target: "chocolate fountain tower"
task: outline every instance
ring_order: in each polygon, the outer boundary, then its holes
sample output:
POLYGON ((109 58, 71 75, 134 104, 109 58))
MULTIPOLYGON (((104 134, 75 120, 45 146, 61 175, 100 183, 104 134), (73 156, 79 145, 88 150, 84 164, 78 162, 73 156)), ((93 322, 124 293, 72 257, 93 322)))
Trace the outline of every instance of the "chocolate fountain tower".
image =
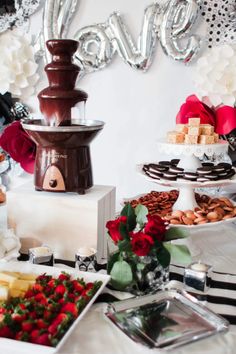
POLYGON ((24 120, 22 123, 23 127, 35 142, 37 147, 35 166, 35 186, 36 190, 43 190, 55 192, 76 192, 80 194, 84 194, 86 189, 90 188, 93 184, 89 144, 97 134, 103 127, 104 123, 100 121, 84 120, 84 107, 88 96, 85 92, 75 89, 75 83, 80 68, 72 63, 72 57, 78 46, 78 42, 71 40, 48 40, 47 47, 52 55, 52 62, 45 67, 49 83, 49 87, 41 91, 38 96, 40 104, 40 109, 44 117, 42 120, 36 119, 24 120), (72 117, 72 107, 76 107, 80 115, 79 120, 72 117))

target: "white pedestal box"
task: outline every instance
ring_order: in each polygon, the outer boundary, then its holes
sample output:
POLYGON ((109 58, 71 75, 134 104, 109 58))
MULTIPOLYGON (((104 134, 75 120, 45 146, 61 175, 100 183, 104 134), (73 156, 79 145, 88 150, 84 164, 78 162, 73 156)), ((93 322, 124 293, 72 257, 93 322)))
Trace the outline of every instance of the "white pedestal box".
POLYGON ((78 248, 86 246, 96 248, 98 252, 97 255, 99 264, 107 257, 107 233, 105 225, 107 221, 115 218, 115 187, 109 186, 102 186, 96 185, 87 191, 85 195, 80 195, 72 193, 55 193, 35 191, 32 181, 8 191, 7 194, 8 227, 14 228, 16 235, 20 237, 22 245, 22 252, 38 245, 45 244, 51 247, 54 253, 55 258, 75 261, 75 253, 78 248))

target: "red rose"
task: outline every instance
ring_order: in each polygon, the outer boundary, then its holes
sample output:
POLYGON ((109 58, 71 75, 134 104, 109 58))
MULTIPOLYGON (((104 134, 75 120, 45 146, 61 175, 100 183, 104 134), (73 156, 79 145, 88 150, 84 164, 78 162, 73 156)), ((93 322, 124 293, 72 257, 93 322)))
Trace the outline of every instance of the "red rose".
POLYGON ((147 215, 148 222, 147 223, 145 226, 144 230, 145 234, 152 236, 152 237, 160 242, 163 241, 166 228, 165 222, 159 216, 155 215, 147 215))
POLYGON ((214 126, 215 126, 215 114, 213 110, 205 104, 198 99, 195 95, 192 95, 187 98, 185 103, 180 107, 180 111, 178 113, 176 117, 176 123, 179 124, 188 124, 188 119, 194 117, 202 118, 201 119, 201 124, 210 124, 214 126))
POLYGON ((36 144, 30 139, 28 135, 22 127, 20 121, 15 121, 7 127, 5 129, 0 137, 0 146, 11 156, 13 160, 20 163, 21 167, 28 173, 34 173, 34 167, 36 148, 36 144))
POLYGON ((151 236, 144 233, 140 231, 141 232, 134 233, 130 233, 131 238, 131 242, 132 250, 136 255, 141 256, 146 256, 149 252, 151 248, 151 247, 154 243, 154 242, 151 236))
POLYGON ((108 221, 106 224, 106 226, 109 232, 109 234, 116 245, 118 242, 119 241, 124 239, 122 237, 119 230, 121 222, 122 223, 126 224, 127 218, 126 216, 122 216, 118 218, 117 219, 112 221, 108 221))

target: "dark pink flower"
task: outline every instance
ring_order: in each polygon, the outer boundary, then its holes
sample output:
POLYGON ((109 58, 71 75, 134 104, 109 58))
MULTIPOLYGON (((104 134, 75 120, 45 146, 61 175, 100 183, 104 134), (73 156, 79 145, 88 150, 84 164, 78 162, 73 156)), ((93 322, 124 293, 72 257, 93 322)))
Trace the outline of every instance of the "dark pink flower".
POLYGON ((7 126, 0 137, 0 147, 4 150, 10 155, 12 159, 19 163, 24 170, 29 173, 34 173, 34 168, 36 149, 36 144, 32 141, 28 135, 22 127, 20 121, 16 121, 11 124, 7 126))

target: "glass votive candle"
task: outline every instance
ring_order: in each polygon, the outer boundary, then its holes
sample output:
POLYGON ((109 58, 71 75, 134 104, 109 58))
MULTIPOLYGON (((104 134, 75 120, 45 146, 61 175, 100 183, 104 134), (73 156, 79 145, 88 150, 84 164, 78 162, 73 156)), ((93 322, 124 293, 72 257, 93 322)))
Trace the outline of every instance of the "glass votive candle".
POLYGON ((95 249, 91 247, 82 247, 78 249, 75 255, 75 268, 79 269, 81 271, 95 272, 96 270, 96 249, 95 249))
POLYGON ((45 265, 52 266, 54 265, 54 258, 53 253, 50 247, 46 246, 39 246, 41 247, 37 247, 31 248, 29 250, 29 262, 35 264, 45 265))
POLYGON ((185 268, 184 275, 184 284, 186 289, 190 288, 198 290, 200 292, 204 293, 208 291, 210 287, 211 278, 212 266, 201 262, 194 262, 189 265, 189 266, 185 268))

